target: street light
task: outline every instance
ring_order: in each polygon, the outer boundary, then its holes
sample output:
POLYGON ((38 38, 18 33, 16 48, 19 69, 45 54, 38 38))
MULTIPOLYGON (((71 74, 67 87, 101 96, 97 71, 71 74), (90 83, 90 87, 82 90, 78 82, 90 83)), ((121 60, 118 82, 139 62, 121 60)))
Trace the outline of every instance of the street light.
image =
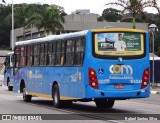
POLYGON ((153 55, 152 64, 152 79, 153 89, 155 87, 154 84, 155 83, 154 80, 154 38, 155 32, 158 32, 158 29, 156 25, 155 24, 151 24, 149 27, 149 31, 152 37, 152 51, 153 55))
POLYGON ((15 43, 14 42, 14 12, 13 5, 14 7, 13 2, 13 0, 12 1, 12 31, 11 40, 12 46, 12 50, 14 50, 15 43))

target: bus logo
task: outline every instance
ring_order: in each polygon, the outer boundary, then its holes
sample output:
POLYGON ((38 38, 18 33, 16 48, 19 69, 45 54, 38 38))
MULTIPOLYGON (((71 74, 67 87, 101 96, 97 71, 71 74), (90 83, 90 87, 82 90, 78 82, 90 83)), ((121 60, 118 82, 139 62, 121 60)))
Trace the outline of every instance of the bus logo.
POLYGON ((129 65, 111 65, 109 69, 110 71, 110 73, 115 74, 133 74, 133 70, 131 66, 129 65))

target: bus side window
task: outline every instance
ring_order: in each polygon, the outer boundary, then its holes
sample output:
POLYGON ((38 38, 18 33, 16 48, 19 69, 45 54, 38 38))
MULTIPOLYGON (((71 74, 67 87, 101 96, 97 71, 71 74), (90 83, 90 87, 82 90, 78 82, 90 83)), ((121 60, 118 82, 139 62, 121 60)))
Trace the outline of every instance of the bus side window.
POLYGON ((48 43, 44 44, 44 65, 47 65, 48 60, 47 62, 47 57, 48 53, 47 55, 48 49, 48 44, 46 44, 48 43))
POLYGON ((28 46, 27 48, 26 61, 27 63, 26 64, 27 66, 31 66, 32 60, 31 56, 32 58, 31 53, 31 46, 28 46))
POLYGON ((60 60, 61 50, 61 41, 58 41, 56 47, 56 65, 61 65, 60 61, 61 62, 60 60))
POLYGON ((51 64, 54 65, 55 65, 55 61, 56 53, 56 42, 54 42, 52 48, 52 57, 51 64))
POLYGON ((41 44, 40 47, 40 65, 43 66, 44 64, 44 44, 41 44))
POLYGON ((20 60, 20 67, 24 67, 26 63, 25 64, 26 51, 26 47, 21 47, 20 60))
POLYGON ((82 65, 83 63, 84 55, 85 43, 85 39, 83 38, 78 38, 80 39, 76 39, 76 45, 75 58, 74 62, 76 62, 73 64, 78 65, 82 65))
POLYGON ((66 56, 65 65, 69 66, 73 66, 74 56, 74 41, 72 40, 68 40, 66 46, 66 56))
POLYGON ((48 60, 47 65, 52 65, 52 45, 53 47, 52 43, 49 43, 48 46, 48 60))
POLYGON ((31 54, 30 59, 30 66, 34 65, 34 45, 32 45, 31 47, 30 45, 30 50, 31 54))
POLYGON ((60 54, 61 59, 60 57, 61 65, 64 65, 65 59, 65 51, 66 47, 65 49, 66 45, 66 41, 64 41, 62 42, 61 55, 60 54))
POLYGON ((20 47, 16 47, 15 50, 15 67, 18 68, 19 67, 20 59, 20 47))
POLYGON ((38 66, 39 64, 39 57, 40 53, 39 55, 40 51, 40 45, 34 45, 34 66, 38 66))

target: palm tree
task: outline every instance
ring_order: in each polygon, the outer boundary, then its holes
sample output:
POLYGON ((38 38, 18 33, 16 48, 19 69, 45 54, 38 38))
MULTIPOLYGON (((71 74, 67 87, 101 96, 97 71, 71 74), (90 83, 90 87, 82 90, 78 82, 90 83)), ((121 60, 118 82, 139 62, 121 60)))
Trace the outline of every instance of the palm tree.
POLYGON ((20 26, 23 27, 23 40, 25 36, 25 29, 28 23, 28 19, 31 14, 30 8, 27 4, 23 4, 19 6, 17 5, 15 8, 14 16, 15 22, 15 24, 20 26))
MULTIPOLYGON (((29 6, 26 4, 18 4, 14 5, 14 21, 15 19, 14 27, 23 27, 23 40, 25 36, 25 28, 27 24, 28 18, 29 17, 31 12, 29 6)), ((7 17, 6 15, 5 21, 9 23, 10 25, 12 18, 12 14, 10 11, 10 15, 9 13, 7 17)))
POLYGON ((40 29, 44 28, 44 36, 48 35, 47 34, 47 32, 51 31, 53 33, 57 30, 62 30, 64 29, 62 24, 64 23, 64 19, 62 15, 61 17, 61 11, 53 7, 46 7, 41 14, 39 13, 35 13, 30 17, 28 21, 30 23, 28 23, 29 25, 32 24, 38 28, 39 31, 40 29))
POLYGON ((159 9, 157 4, 157 0, 116 0, 116 2, 111 2, 105 5, 117 5, 122 7, 123 9, 122 13, 127 12, 125 11, 132 13, 132 18, 133 16, 132 23, 133 24, 132 27, 135 28, 136 28, 135 20, 137 15, 139 14, 143 14, 144 10, 144 8, 151 7, 156 8, 158 11, 159 13, 159 9))

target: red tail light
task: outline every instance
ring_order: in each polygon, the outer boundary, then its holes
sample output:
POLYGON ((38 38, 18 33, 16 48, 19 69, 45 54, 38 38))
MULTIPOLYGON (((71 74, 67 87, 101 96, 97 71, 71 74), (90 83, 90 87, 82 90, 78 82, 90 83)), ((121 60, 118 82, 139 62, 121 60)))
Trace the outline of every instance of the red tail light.
POLYGON ((148 86, 149 82, 149 68, 148 68, 144 70, 143 75, 141 87, 142 89, 148 86))
POLYGON ((94 70, 91 68, 88 69, 89 74, 88 72, 89 78, 89 83, 92 88, 97 89, 98 89, 98 82, 95 70, 94 70))

